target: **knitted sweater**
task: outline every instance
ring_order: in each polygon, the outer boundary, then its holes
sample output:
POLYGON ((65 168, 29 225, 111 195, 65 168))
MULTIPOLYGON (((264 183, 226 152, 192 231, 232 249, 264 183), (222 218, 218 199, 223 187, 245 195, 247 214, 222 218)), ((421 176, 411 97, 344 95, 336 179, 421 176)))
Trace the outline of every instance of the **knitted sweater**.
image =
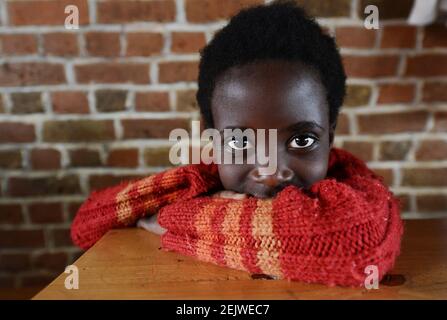
POLYGON ((168 231, 161 238, 162 249, 174 251, 208 262, 253 273, 264 273, 278 278, 331 285, 360 286, 364 284, 366 266, 377 265, 380 280, 393 267, 395 258, 399 255, 403 224, 400 218, 399 202, 383 183, 383 179, 368 169, 364 162, 343 149, 331 148, 327 177, 313 184, 308 191, 294 186, 287 186, 273 198, 265 199, 250 197, 243 199, 229 199, 212 197, 211 193, 222 189, 216 165, 189 165, 178 167, 141 179, 92 193, 79 210, 72 224, 71 235, 74 243, 83 248, 89 248, 110 229, 132 226, 142 217, 159 213, 158 223, 168 231))

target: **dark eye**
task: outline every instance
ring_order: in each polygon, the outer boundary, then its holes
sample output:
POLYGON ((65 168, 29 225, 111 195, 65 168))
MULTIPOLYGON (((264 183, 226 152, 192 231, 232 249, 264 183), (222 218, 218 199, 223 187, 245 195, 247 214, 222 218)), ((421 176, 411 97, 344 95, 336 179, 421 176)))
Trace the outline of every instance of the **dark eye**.
POLYGON ((248 141, 247 137, 238 138, 233 136, 230 141, 227 142, 227 144, 231 149, 236 150, 241 150, 248 149, 253 147, 251 143, 248 141))
POLYGON ((292 139, 289 144, 289 146, 290 148, 299 149, 307 148, 314 144, 315 143, 317 139, 311 136, 307 135, 303 135, 301 136, 297 136, 292 139))

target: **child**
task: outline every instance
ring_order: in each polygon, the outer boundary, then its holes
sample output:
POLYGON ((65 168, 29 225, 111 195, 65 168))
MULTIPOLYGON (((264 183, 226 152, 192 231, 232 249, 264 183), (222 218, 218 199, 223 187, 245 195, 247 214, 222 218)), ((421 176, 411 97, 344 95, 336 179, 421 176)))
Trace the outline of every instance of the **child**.
MULTIPOLYGON (((403 230, 397 201, 378 176, 368 169, 364 163, 346 151, 332 147, 338 114, 345 94, 345 75, 341 59, 333 38, 323 32, 319 25, 292 2, 282 1, 243 10, 230 21, 201 52, 197 98, 206 127, 222 131, 227 128, 277 129, 277 170, 272 174, 264 174, 259 163, 196 165, 178 167, 144 179, 93 193, 79 211, 72 226, 72 238, 80 247, 89 248, 110 228, 137 225, 162 235, 162 247, 196 257, 202 260, 255 273, 265 273, 276 277, 309 282, 355 286, 363 284, 365 266, 375 265, 380 271, 380 278, 392 267, 400 249, 400 240, 403 230)), ((245 156, 256 143, 245 136, 212 142, 222 144, 222 153, 244 150, 245 156)))
MULTIPOLYGON (((333 143, 338 114, 345 94, 345 75, 341 59, 334 40, 323 32, 317 23, 291 2, 276 3, 243 10, 231 20, 202 51, 197 98, 206 127, 221 130, 229 128, 277 129, 277 172, 273 175, 261 175, 257 166, 246 164, 218 164, 219 176, 224 188, 240 194, 247 194, 262 198, 274 196, 288 184, 306 188, 326 177, 330 149, 333 143)), ((156 223, 157 215, 140 220, 137 225, 160 235, 165 231, 156 223)), ((255 145, 254 141, 238 141, 230 140, 222 148, 223 152, 234 152, 235 144, 255 145)), ((233 196, 228 191, 222 196, 233 196)))

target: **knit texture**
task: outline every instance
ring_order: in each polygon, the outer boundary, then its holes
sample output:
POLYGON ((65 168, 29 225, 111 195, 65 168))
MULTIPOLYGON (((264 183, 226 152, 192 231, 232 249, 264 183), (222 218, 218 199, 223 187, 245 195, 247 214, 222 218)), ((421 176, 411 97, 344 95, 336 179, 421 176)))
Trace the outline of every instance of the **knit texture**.
POLYGON ((158 223, 168 231, 161 238, 162 248, 194 257, 200 260, 253 273, 264 273, 278 278, 331 285, 362 286, 366 277, 365 268, 370 265, 376 265, 379 271, 379 280, 392 268, 399 253, 403 224, 400 218, 399 202, 388 189, 381 178, 367 168, 366 164, 345 150, 331 148, 327 177, 315 183, 307 190, 292 186, 286 187, 273 198, 261 199, 250 197, 243 199, 229 199, 212 197, 212 193, 222 189, 216 165, 190 165, 174 168, 137 181, 129 182, 91 194, 88 200, 82 205, 73 222, 71 232, 73 241, 82 248, 88 248, 110 229, 134 225, 139 218, 159 212, 158 223))

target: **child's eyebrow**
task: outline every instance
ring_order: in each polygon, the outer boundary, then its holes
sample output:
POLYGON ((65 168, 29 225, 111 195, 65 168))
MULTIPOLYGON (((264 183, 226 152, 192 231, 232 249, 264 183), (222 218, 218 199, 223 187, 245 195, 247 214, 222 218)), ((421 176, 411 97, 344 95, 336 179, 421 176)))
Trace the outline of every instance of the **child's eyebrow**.
MULTIPOLYGON (((279 130, 290 131, 308 130, 317 128, 325 132, 325 128, 321 125, 314 121, 301 121, 296 123, 295 123, 283 129, 279 129, 279 130)), ((223 133, 225 129, 229 129, 233 130, 235 129, 239 129, 243 131, 247 129, 253 129, 249 127, 239 126, 228 126, 223 129, 219 132, 223 133)))
POLYGON ((247 129, 254 129, 250 127, 238 126, 226 126, 226 127, 219 131, 219 132, 223 133, 225 129, 226 130, 228 129, 232 130, 239 129, 243 131, 247 129))
POLYGON ((308 130, 317 128, 323 131, 326 129, 321 125, 314 121, 301 121, 296 123, 295 123, 285 128, 284 130, 289 131, 297 131, 306 129, 308 130))

